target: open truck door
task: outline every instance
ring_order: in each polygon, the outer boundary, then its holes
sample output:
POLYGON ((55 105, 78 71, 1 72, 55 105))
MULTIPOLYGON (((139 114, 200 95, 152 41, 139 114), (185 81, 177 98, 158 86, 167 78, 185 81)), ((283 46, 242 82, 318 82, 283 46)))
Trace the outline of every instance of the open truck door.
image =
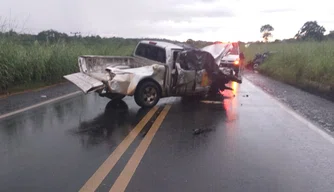
POLYGON ((195 84, 196 72, 195 70, 187 69, 182 68, 180 64, 181 63, 176 63, 175 67, 176 71, 176 76, 177 76, 176 80, 176 84, 174 88, 174 90, 177 95, 182 94, 186 94, 194 91, 195 84))
POLYGON ((218 43, 216 44, 210 45, 200 50, 185 50, 180 52, 176 61, 176 84, 174 88, 174 93, 178 95, 190 95, 205 91, 210 89, 210 77, 214 77, 214 73, 218 73, 219 70, 218 65, 221 58, 225 55, 227 51, 232 45, 228 44, 218 43))

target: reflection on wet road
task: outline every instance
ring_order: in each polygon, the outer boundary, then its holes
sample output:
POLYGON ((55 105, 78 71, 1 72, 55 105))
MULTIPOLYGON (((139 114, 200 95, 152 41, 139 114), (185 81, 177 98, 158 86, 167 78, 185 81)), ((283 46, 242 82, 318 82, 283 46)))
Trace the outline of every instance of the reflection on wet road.
POLYGON ((232 83, 231 87, 236 91, 226 91, 222 102, 203 102, 172 98, 162 99, 155 109, 145 110, 138 107, 131 98, 125 98, 124 101, 114 102, 93 94, 77 96, 53 103, 0 120, 0 191, 80 191, 109 191, 124 189, 128 191, 268 191, 331 191, 334 186, 334 161, 333 141, 331 137, 321 136, 322 132, 309 128, 309 124, 282 107, 277 102, 245 80, 243 84, 232 83))
POLYGON ((0 150, 2 158, 0 160, 1 169, 0 172, 0 191, 75 191, 79 189, 84 181, 106 158, 128 134, 131 130, 141 119, 146 114, 147 110, 141 109, 135 105, 131 98, 119 103, 114 103, 102 98, 100 98, 92 94, 68 99, 59 103, 50 104, 5 119, 0 122, 0 150))
POLYGON ((79 135, 83 147, 91 147, 95 145, 98 145, 104 142, 110 146, 115 146, 120 140, 114 140, 117 139, 121 139, 127 135, 131 130, 134 125, 146 114, 147 110, 143 109, 138 109, 135 114, 134 111, 129 111, 129 108, 125 101, 122 100, 118 102, 112 101, 108 102, 104 111, 96 117, 90 120, 80 122, 77 128, 71 130, 72 134, 79 135))

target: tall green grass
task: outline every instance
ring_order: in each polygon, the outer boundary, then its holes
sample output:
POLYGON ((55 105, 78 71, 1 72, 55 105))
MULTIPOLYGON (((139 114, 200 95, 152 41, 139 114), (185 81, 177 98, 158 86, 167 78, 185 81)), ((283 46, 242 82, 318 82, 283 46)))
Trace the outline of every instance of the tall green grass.
MULTIPOLYGON (((138 41, 125 39, 101 39, 97 41, 87 41, 83 39, 67 42, 60 42, 51 44, 35 42, 33 43, 23 43, 19 40, 5 37, 0 37, 0 93, 12 92, 17 87, 29 88, 32 84, 37 86, 54 84, 63 81, 63 75, 79 71, 77 63, 77 57, 84 54, 95 55, 130 55, 138 41)), ((334 41, 326 41, 324 42, 300 42, 258 43, 251 44, 248 48, 242 47, 247 60, 252 59, 256 53, 261 53, 265 51, 277 51, 260 67, 260 71, 265 74, 288 83, 299 86, 307 86, 326 87, 334 91, 334 41)))
POLYGON ((308 87, 318 89, 318 90, 323 89, 326 91, 333 91, 334 87, 334 41, 327 41, 323 42, 286 42, 262 44, 252 44, 247 48, 243 48, 247 60, 252 59, 256 53, 261 53, 265 51, 276 51, 260 68, 260 72, 277 79, 300 87, 308 87))
POLYGON ((87 54, 92 55, 92 54, 101 55, 130 55, 132 52, 136 42, 125 42, 105 43, 101 44, 97 43, 93 44, 85 44, 79 41, 69 42, 71 43, 60 42, 52 44, 42 43, 36 42, 28 45, 24 45, 17 41, 7 38, 0 38, 0 93, 7 93, 16 88, 14 87, 31 87, 31 85, 48 85, 58 83, 63 81, 63 75, 79 71, 77 61, 78 56, 87 54))

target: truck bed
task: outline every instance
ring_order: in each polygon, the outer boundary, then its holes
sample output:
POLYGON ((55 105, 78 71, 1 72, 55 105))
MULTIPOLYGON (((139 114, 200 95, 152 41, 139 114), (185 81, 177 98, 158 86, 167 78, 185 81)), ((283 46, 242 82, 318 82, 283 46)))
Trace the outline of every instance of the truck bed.
POLYGON ((107 67, 116 67, 116 66, 120 68, 133 68, 140 67, 148 65, 151 65, 158 62, 153 62, 149 60, 143 58, 127 56, 106 56, 88 55, 84 55, 86 56, 81 56, 80 55, 78 63, 79 62, 80 71, 87 74, 96 73, 105 73, 107 67))
POLYGON ((128 56, 110 56, 90 55, 79 56, 79 67, 81 72, 98 80, 103 81, 107 81, 108 79, 107 70, 106 72, 107 67, 115 67, 124 69, 141 67, 144 66, 151 65, 159 62, 154 62, 150 60, 144 58, 128 56))

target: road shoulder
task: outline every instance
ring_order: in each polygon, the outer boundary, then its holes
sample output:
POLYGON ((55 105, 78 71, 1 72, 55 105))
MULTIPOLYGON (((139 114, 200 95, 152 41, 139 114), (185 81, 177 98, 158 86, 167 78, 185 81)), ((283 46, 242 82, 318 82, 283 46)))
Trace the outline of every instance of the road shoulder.
POLYGON ((21 109, 44 102, 48 100, 53 99, 78 91, 79 89, 75 86, 69 83, 63 83, 65 84, 54 85, 56 86, 49 87, 42 89, 34 90, 27 92, 22 93, 13 95, 6 97, 0 98, 0 115, 6 114, 21 109))
POLYGON ((315 122, 325 130, 332 135, 334 134, 334 118, 333 120, 334 112, 334 103, 330 101, 309 93, 297 88, 275 80, 257 73, 249 72, 245 72, 244 77, 250 81, 255 85, 259 87, 266 92, 283 103, 311 121, 315 122))

